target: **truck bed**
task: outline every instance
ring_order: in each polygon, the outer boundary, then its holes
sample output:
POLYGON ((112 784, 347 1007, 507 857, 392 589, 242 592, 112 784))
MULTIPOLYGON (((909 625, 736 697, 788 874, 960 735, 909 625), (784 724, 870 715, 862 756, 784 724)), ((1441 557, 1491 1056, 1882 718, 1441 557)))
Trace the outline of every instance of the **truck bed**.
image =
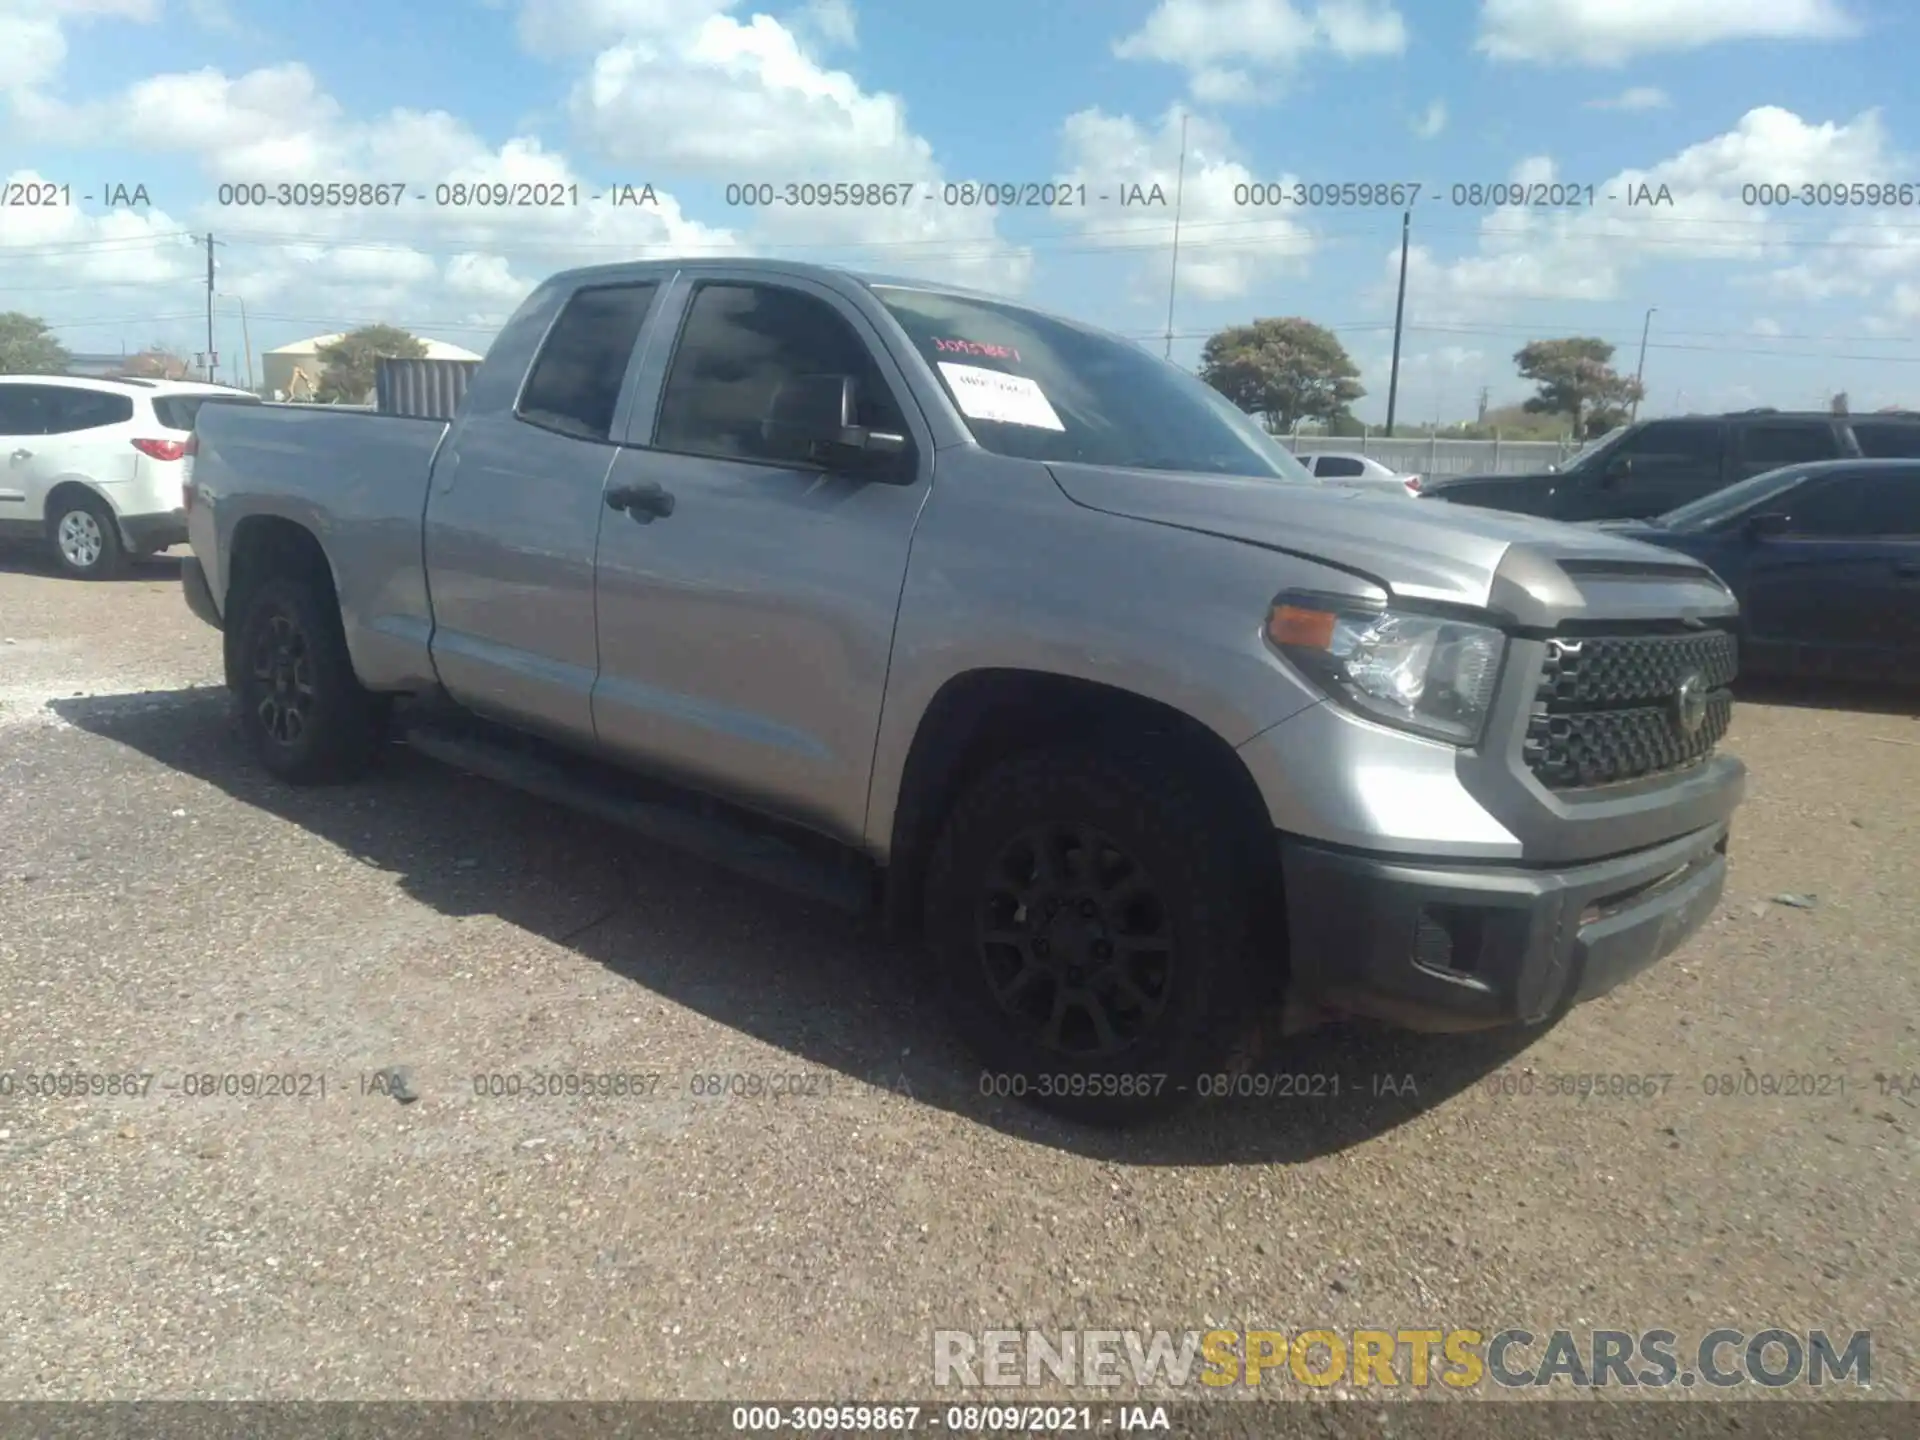
POLYGON ((363 675, 430 674, 431 615, 422 560, 422 525, 434 455, 449 422, 314 405, 205 406, 198 417, 193 482, 204 498, 188 520, 195 552, 207 566, 210 591, 224 613, 228 577, 218 571, 218 558, 230 554, 233 531, 257 513, 289 519, 326 539, 350 649, 363 675))

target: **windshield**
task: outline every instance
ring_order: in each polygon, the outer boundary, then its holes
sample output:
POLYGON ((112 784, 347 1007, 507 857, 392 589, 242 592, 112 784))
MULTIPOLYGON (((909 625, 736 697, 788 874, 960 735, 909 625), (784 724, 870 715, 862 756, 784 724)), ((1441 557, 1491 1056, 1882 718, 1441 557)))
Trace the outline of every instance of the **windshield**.
POLYGON ((200 408, 207 403, 260 403, 258 397, 247 395, 186 394, 156 397, 152 401, 156 418, 163 427, 179 431, 191 431, 200 408))
POLYGON ((1665 529, 1695 531, 1711 528, 1755 505, 1789 490, 1803 479, 1806 472, 1801 467, 1786 467, 1755 475, 1726 488, 1709 494, 1657 517, 1655 523, 1665 529))
POLYGON ((981 447, 999 454, 1034 460, 1248 476, 1318 485, 1308 471, 1258 424, 1215 390, 1177 367, 1114 336, 1011 305, 893 286, 874 286, 874 291, 932 366, 981 447))
POLYGON ((1589 442, 1560 466, 1562 473, 1568 473, 1586 466, 1603 451, 1608 449, 1626 433, 1628 426, 1620 426, 1589 442))

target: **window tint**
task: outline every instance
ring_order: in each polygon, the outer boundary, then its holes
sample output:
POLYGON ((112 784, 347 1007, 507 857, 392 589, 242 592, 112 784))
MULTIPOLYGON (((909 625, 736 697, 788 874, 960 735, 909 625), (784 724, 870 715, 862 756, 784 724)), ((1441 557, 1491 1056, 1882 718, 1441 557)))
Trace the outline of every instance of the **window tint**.
POLYGON ((644 284, 583 289, 571 296, 535 360, 516 413, 530 423, 581 439, 608 440, 629 360, 658 285, 644 284))
POLYGON ((1850 473, 1788 497, 1787 503, 1777 506, 1791 517, 1790 534, 1858 538, 1920 536, 1920 469, 1874 474, 1850 473))
POLYGON ((1747 427, 1742 436, 1742 457, 1748 464, 1789 465, 1839 457, 1838 445, 1831 426, 1825 423, 1814 422, 1802 424, 1758 424, 1747 427))
POLYGON ((793 383, 811 377, 853 376, 857 383, 858 411, 853 422, 870 429, 905 435, 907 428, 897 403, 868 348, 846 319, 824 300, 778 286, 711 283, 695 292, 666 384, 654 443, 663 449, 788 464, 806 464, 808 437, 780 423, 781 406, 799 390, 793 383))
POLYGON ((38 390, 34 387, 17 384, 0 384, 0 435, 35 435, 43 433, 40 407, 37 400, 38 390))
POLYGON ((191 431, 200 408, 208 402, 251 404, 261 403, 256 396, 177 395, 154 398, 152 402, 156 418, 162 427, 179 431, 191 431))
POLYGON ((1314 472, 1321 477, 1334 478, 1348 478, 1361 476, 1366 472, 1363 465, 1358 458, 1340 456, 1320 456, 1317 461, 1314 472))
POLYGON ((131 396, 74 388, 61 387, 50 391, 47 432, 57 434, 73 433, 131 421, 134 414, 131 396))
POLYGON ((1649 462, 1664 464, 1718 464, 1722 450, 1722 430, 1718 424, 1710 421, 1652 422, 1636 435, 1630 435, 1622 441, 1615 455, 1633 457, 1637 465, 1649 462))
POLYGON ((1856 422, 1852 427, 1863 456, 1870 458, 1889 458, 1893 459, 1920 458, 1920 423, 1856 422))

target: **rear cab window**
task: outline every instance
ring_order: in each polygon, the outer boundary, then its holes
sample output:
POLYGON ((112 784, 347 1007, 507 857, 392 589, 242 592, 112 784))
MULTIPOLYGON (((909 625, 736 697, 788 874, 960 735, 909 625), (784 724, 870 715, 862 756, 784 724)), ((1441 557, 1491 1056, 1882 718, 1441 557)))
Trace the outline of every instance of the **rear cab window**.
POLYGON ((515 412, 522 422, 566 436, 593 441, 608 441, 630 361, 659 285, 655 281, 583 288, 570 296, 535 358, 515 412))

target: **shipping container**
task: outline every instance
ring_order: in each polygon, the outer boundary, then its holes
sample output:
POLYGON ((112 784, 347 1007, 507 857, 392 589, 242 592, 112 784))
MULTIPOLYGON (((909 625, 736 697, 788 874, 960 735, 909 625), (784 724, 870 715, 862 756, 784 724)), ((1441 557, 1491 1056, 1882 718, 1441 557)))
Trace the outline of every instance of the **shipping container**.
POLYGON ((376 408, 380 413, 444 419, 453 417, 480 362, 467 360, 382 358, 377 361, 376 384, 376 408))

